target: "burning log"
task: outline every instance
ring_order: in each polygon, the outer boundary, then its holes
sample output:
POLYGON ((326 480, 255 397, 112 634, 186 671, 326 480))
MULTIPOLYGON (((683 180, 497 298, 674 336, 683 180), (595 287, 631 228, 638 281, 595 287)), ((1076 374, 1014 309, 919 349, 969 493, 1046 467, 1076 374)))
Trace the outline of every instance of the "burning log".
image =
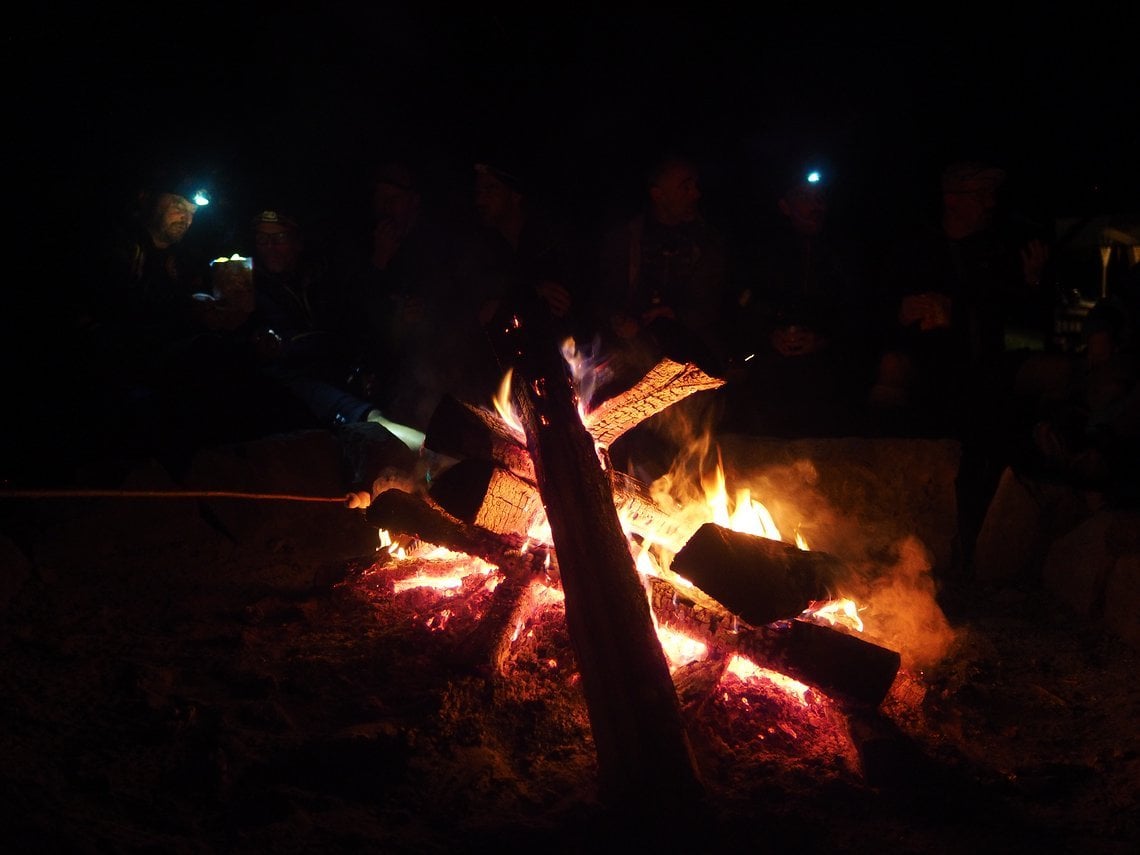
POLYGON ((813 601, 828 599, 832 594, 842 565, 835 557, 822 552, 802 550, 789 544, 728 529, 713 523, 706 523, 700 527, 673 559, 672 570, 752 625, 759 626, 798 615, 813 601))
POLYGON ((506 577, 494 590, 490 606, 473 633, 469 635, 453 654, 452 663, 481 673, 501 673, 508 656, 515 628, 532 610, 536 590, 548 568, 550 553, 541 545, 530 548, 525 538, 507 533, 495 533, 465 523, 425 499, 394 489, 379 494, 367 510, 367 521, 379 527, 415 535, 434 544, 482 558, 498 566, 506 577))
POLYGON ((653 622, 648 603, 615 508, 609 479, 602 469, 593 440, 580 420, 567 369, 554 342, 514 317, 495 343, 501 361, 516 368, 511 398, 522 423, 558 559, 569 634, 575 653, 598 756, 601 799, 613 803, 671 811, 690 803, 703 792, 682 720, 679 702, 653 622))
MULTIPOLYGON (((505 535, 526 532, 537 539, 547 520, 538 487, 509 470, 501 468, 488 461, 470 459, 459 461, 437 476, 429 492, 432 500, 448 513, 460 520, 505 535)), ((670 543, 681 538, 679 526, 649 495, 644 485, 631 476, 610 471, 613 502, 628 524, 631 531, 642 536, 652 535, 656 541, 670 543)))
POLYGON ((478 557, 496 565, 510 577, 536 576, 544 572, 548 561, 548 550, 542 546, 530 547, 526 538, 516 534, 493 532, 464 522, 428 500, 397 489, 391 489, 378 494, 366 512, 366 520, 377 527, 413 535, 427 542, 478 557))
MULTIPOLYGON (((470 458, 493 462, 526 480, 535 482, 534 467, 527 450, 498 414, 487 409, 459 401, 452 396, 444 395, 434 411, 425 434, 424 447, 441 454, 458 459, 470 458)), ((603 402, 586 416, 586 429, 595 442, 606 447, 638 424, 697 392, 717 388, 725 382, 709 375, 693 363, 681 364, 665 358, 631 388, 603 402)))
POLYGON ((683 592, 666 580, 655 578, 650 580, 653 608, 660 622, 709 645, 711 660, 718 661, 730 653, 742 655, 759 665, 820 689, 838 700, 875 707, 883 701, 897 676, 901 661, 899 653, 838 629, 797 618, 771 625, 754 627, 741 622, 719 604, 696 592, 683 592))

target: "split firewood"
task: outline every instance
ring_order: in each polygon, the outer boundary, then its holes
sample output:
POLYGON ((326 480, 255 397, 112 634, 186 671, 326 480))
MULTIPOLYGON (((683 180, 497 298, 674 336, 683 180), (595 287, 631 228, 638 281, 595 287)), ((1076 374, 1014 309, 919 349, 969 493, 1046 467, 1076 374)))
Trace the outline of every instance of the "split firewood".
POLYGON ((900 653, 841 629, 814 623, 798 618, 765 626, 751 626, 698 590, 679 588, 669 580, 655 576, 649 580, 652 605, 659 623, 708 645, 710 658, 718 660, 729 654, 740 654, 760 666, 796 679, 841 701, 876 707, 883 701, 897 676, 901 661, 900 653))
POLYGON ((545 516, 539 491, 534 484, 521 478, 512 471, 500 467, 489 461, 473 458, 459 461, 437 476, 429 490, 432 500, 461 521, 505 535, 526 534, 542 526, 545 516))
POLYGON ((699 391, 715 389, 723 385, 725 381, 711 376, 693 363, 680 363, 664 358, 630 389, 604 401, 587 415, 585 421, 587 430, 597 443, 608 447, 623 434, 645 420, 699 391))
MULTIPOLYGON (((446 394, 436 407, 426 430, 424 444, 430 450, 455 458, 474 458, 494 462, 527 480, 534 481, 533 465, 524 443, 503 421, 500 415, 487 408, 462 402, 446 394)), ((585 417, 586 430, 597 443, 607 448, 620 436, 640 423, 695 393, 720 387, 726 381, 710 376, 694 364, 663 359, 631 388, 603 402, 585 417)))
POLYGON ((615 508, 610 479, 602 469, 593 439, 581 422, 567 367, 552 336, 518 316, 505 319, 493 344, 505 367, 513 367, 512 402, 524 430, 555 548, 565 600, 567 627, 578 667, 597 753, 601 799, 613 805, 647 808, 669 815, 705 795, 682 721, 680 707, 645 594, 615 508))
POLYGON ((756 626, 794 617, 806 609, 812 601, 826 600, 833 596, 843 566, 838 559, 824 552, 802 550, 792 545, 758 536, 731 530, 713 523, 704 523, 674 557, 671 569, 750 624, 756 626))

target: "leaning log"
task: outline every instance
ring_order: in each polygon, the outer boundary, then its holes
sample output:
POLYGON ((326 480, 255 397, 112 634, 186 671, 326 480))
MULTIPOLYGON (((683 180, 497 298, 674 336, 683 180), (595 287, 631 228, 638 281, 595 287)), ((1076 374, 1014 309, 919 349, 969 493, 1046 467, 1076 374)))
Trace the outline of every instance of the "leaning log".
POLYGON ((530 543, 526 538, 518 534, 494 532, 465 522, 455 517, 429 499, 397 489, 390 489, 379 494, 366 511, 366 520, 377 527, 416 537, 426 542, 477 557, 496 565, 509 576, 539 575, 545 572, 549 563, 547 547, 530 543))
POLYGON ((612 806, 657 812, 681 810, 704 792, 685 731, 679 703, 651 615, 648 601, 615 509, 609 481, 600 464, 594 441, 581 422, 567 367, 553 338, 515 315, 502 324, 493 342, 504 368, 513 367, 512 402, 523 427, 555 547, 565 602, 567 626, 579 671, 598 758, 600 799, 612 806))
POLYGON ((725 381, 711 376, 693 363, 680 363, 664 358, 631 388, 608 399, 588 413, 585 420, 588 433, 601 445, 608 447, 623 434, 640 423, 697 392, 715 389, 723 385, 725 381))
POLYGON ((814 601, 833 598, 842 567, 838 559, 824 552, 802 550, 792 545, 750 534, 731 530, 713 523, 704 523, 673 558, 671 569, 754 627, 797 616, 814 601))

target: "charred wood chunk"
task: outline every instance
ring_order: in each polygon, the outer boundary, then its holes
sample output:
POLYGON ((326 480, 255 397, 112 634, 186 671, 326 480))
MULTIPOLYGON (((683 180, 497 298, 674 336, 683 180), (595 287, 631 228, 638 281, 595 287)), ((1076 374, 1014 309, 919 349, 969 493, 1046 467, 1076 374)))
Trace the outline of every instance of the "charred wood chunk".
POLYGON ((886 697, 897 675, 901 660, 899 653, 842 630, 804 620, 790 621, 787 652, 784 659, 788 675, 817 686, 832 694, 837 693, 850 700, 876 706, 886 697))
POLYGON ((507 426, 499 415, 485 408, 460 401, 449 395, 444 395, 434 411, 426 429, 424 444, 427 449, 457 459, 471 458, 494 463, 513 472, 526 480, 534 482, 534 470, 526 446, 507 426))
POLYGON ((452 515, 465 522, 499 533, 524 535, 544 519, 542 501, 537 488, 517 475, 488 461, 470 459, 457 462, 437 477, 429 491, 431 498, 452 515))
POLYGON ((671 569, 750 624, 757 626, 797 616, 815 600, 827 599, 834 594, 834 583, 840 576, 842 565, 838 559, 826 553, 802 550, 792 545, 749 534, 733 531, 713 523, 707 523, 701 526, 674 558, 671 569))
POLYGON ((452 657, 453 664, 490 676, 501 675, 510 655, 511 647, 517 628, 523 624, 533 611, 540 584, 537 576, 523 577, 519 576, 506 579, 495 588, 490 605, 476 628, 458 647, 452 657))

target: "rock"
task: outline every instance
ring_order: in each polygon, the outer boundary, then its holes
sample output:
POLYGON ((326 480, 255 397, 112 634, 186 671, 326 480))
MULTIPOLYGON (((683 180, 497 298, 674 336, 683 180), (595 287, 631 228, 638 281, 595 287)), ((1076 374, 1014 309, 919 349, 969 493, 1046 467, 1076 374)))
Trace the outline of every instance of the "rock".
POLYGON ((1106 509, 1096 513, 1084 521, 1073 530, 1053 541, 1046 558, 1043 570, 1043 585, 1077 614, 1088 617, 1097 617, 1103 610, 1105 583, 1115 561, 1108 548, 1107 534, 1114 523, 1113 513, 1106 509))

